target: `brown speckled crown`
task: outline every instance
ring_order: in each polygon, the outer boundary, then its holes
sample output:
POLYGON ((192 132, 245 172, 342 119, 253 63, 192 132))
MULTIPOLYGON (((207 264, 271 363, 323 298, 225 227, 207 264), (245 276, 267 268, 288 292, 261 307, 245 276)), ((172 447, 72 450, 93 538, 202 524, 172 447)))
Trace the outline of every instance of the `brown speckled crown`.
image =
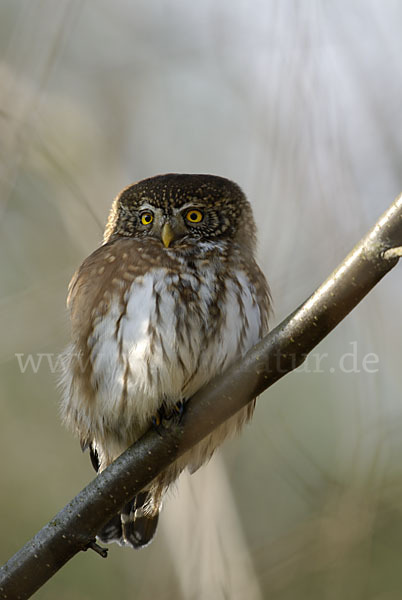
POLYGON ((255 235, 255 227, 250 206, 243 192, 237 184, 225 178, 213 175, 203 174, 181 174, 169 173, 148 178, 131 185, 122 190, 113 203, 104 234, 104 242, 109 241, 112 236, 136 236, 136 228, 135 217, 136 209, 146 202, 157 208, 161 208, 167 215, 171 214, 173 208, 178 208, 190 202, 206 208, 214 217, 215 227, 203 231, 203 237, 215 239, 224 235, 234 235, 240 223, 240 237, 243 229, 249 238, 248 245, 252 246, 255 235))
POLYGON ((229 199, 234 200, 244 200, 244 194, 236 183, 222 177, 204 174, 171 174, 159 175, 145 179, 127 187, 118 196, 120 203, 125 204, 132 203, 137 204, 147 201, 157 207, 164 208, 167 212, 172 205, 179 207, 192 200, 201 200, 206 203, 217 207, 229 199))

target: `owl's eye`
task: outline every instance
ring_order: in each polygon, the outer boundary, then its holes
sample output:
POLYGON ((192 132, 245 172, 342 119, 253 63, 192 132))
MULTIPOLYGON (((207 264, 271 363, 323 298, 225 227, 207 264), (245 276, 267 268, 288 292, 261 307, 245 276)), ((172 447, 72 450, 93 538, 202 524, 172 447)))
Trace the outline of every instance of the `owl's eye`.
POLYGON ((151 224, 154 218, 153 214, 152 213, 147 211, 142 213, 140 218, 143 225, 147 225, 151 224))
POLYGON ((203 218, 203 214, 200 210, 192 209, 186 213, 186 218, 189 222, 193 223, 197 223, 201 222, 203 218))

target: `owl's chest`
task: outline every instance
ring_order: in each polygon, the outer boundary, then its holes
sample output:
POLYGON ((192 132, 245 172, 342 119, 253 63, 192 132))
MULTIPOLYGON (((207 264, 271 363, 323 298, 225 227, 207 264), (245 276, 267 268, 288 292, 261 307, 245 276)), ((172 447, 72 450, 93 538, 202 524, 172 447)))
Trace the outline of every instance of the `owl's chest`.
POLYGON ((261 317, 254 289, 245 273, 241 271, 233 273, 231 277, 225 277, 211 269, 207 272, 172 274, 163 269, 156 269, 131 283, 124 291, 118 290, 112 295, 109 312, 94 325, 91 343, 91 357, 93 368, 93 382, 96 387, 98 400, 108 412, 124 405, 144 416, 154 413, 163 401, 174 404, 179 399, 190 396, 216 374, 223 371, 230 363, 259 340, 261 325, 261 317))

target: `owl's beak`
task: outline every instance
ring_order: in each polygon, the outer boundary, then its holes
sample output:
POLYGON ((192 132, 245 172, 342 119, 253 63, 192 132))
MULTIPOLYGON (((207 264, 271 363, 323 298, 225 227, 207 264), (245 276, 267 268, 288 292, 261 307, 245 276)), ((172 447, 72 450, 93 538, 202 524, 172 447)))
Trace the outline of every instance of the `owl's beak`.
POLYGON ((169 222, 166 222, 163 226, 161 232, 161 238, 163 243, 166 248, 168 248, 171 243, 175 238, 175 234, 169 222))

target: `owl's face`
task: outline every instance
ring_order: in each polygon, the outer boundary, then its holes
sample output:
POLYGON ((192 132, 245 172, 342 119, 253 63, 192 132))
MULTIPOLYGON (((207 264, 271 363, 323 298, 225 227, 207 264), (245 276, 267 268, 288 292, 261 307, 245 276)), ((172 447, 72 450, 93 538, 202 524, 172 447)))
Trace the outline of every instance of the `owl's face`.
POLYGON ((114 201, 105 232, 104 243, 115 237, 152 238, 158 240, 166 248, 179 248, 203 241, 215 242, 225 239, 234 240, 251 248, 254 244, 255 226, 250 206, 242 191, 236 184, 224 178, 209 175, 168 174, 150 178, 139 182, 123 190, 114 201))

